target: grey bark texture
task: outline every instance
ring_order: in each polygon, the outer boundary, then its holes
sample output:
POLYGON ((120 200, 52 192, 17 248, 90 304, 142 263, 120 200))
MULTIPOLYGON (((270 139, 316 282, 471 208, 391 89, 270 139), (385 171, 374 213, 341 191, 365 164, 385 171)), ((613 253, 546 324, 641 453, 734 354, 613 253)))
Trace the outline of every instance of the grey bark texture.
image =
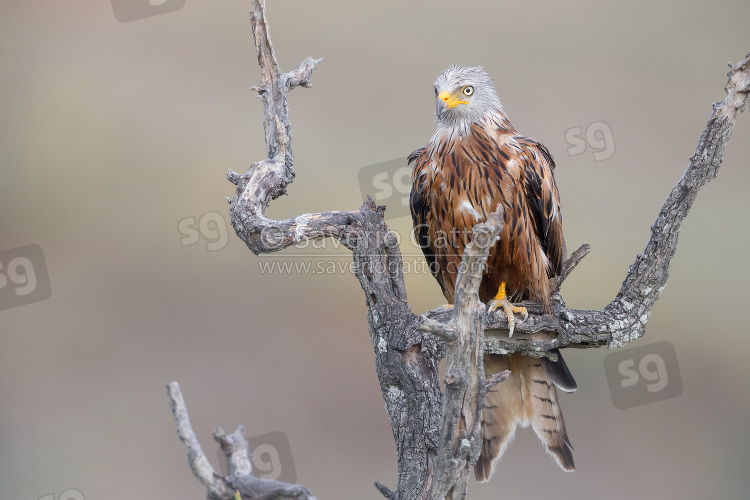
MULTIPOLYGON (((256 88, 263 101, 267 158, 253 164, 244 175, 229 171, 227 177, 236 187, 236 195, 229 200, 231 222, 237 234, 254 254, 273 252, 313 239, 329 237, 338 239, 353 253, 354 269, 365 296, 376 369, 396 443, 399 479, 395 491, 376 481, 376 487, 385 497, 395 500, 466 498, 468 471, 479 455, 482 399, 488 386, 502 381, 506 373, 485 381, 482 352, 503 353, 520 352, 526 355, 554 357, 547 352, 552 348, 618 347, 642 336, 653 306, 667 282, 670 261, 676 249, 678 231, 700 188, 716 175, 725 146, 732 132, 738 111, 744 110, 750 90, 750 56, 729 68, 726 98, 716 105, 687 168, 660 211, 645 249, 632 265, 617 296, 601 311, 567 309, 558 289, 589 250, 586 243, 567 260, 552 297, 551 313, 546 314, 538 304, 524 303, 530 313, 528 319, 517 323, 513 337, 508 337, 507 320, 501 311, 485 317, 485 308, 476 295, 489 246, 479 243, 496 239, 502 220, 496 216, 474 228, 474 241, 464 253, 453 309, 439 308, 417 317, 407 303, 401 255, 396 238, 384 223, 384 207, 377 207, 369 197, 358 211, 311 213, 284 220, 270 220, 263 215, 270 202, 285 193, 294 176, 287 94, 296 86, 310 87, 311 74, 321 59, 308 58, 292 71, 284 74, 278 67, 268 32, 264 0, 255 0, 251 21, 262 79, 256 88), (439 385, 438 362, 447 355, 445 397, 439 385)), ((191 469, 208 490, 210 498, 226 498, 226 488, 240 484, 239 480, 217 477, 206 463, 185 415, 175 410, 180 438, 186 443, 191 469)), ((244 466, 231 469, 248 479, 244 466)), ((289 496, 250 496, 246 498, 285 498, 289 496)))
POLYGON ((509 371, 494 375, 490 381, 486 380, 483 363, 484 352, 482 338, 487 307, 479 300, 478 292, 489 251, 496 243, 503 226, 503 210, 501 205, 487 222, 474 226, 472 240, 465 248, 456 286, 456 292, 450 318, 447 322, 440 322, 430 318, 422 317, 418 330, 431 333, 443 339, 447 346, 445 388, 440 445, 436 453, 434 476, 430 498, 466 498, 470 470, 480 456, 482 446, 481 425, 481 412, 487 389, 508 377, 509 371))

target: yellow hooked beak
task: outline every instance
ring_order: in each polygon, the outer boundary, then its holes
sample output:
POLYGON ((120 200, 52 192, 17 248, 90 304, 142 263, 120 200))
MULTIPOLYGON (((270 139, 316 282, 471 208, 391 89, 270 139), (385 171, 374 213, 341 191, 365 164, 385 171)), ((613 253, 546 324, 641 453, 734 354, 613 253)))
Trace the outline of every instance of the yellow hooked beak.
MULTIPOLYGON (((441 91, 438 95, 438 100, 443 102, 441 106, 444 110, 446 108, 451 109, 460 104, 468 104, 468 101, 464 101, 460 99, 454 95, 450 95, 447 91, 441 91)), ((440 105, 440 102, 437 103, 440 105)))

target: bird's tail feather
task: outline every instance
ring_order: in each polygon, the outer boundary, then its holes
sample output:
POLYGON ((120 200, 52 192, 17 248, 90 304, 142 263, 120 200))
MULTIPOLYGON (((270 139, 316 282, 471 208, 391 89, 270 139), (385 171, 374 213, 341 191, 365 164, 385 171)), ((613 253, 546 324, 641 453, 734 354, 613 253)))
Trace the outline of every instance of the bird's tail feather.
POLYGON ((572 450, 557 397, 556 386, 569 392, 575 390, 575 382, 558 350, 558 362, 518 355, 485 355, 485 372, 487 376, 508 369, 512 373, 507 379, 490 389, 484 401, 482 428, 483 443, 480 457, 475 467, 476 480, 487 481, 513 438, 518 424, 524 427, 531 425, 548 452, 564 471, 574 471, 572 450))
POLYGON ((557 356, 559 361, 553 361, 548 358, 542 358, 542 363, 544 364, 548 379, 558 388, 569 393, 574 392, 577 388, 577 384, 572 375, 559 350, 560 349, 553 349, 549 351, 557 356))

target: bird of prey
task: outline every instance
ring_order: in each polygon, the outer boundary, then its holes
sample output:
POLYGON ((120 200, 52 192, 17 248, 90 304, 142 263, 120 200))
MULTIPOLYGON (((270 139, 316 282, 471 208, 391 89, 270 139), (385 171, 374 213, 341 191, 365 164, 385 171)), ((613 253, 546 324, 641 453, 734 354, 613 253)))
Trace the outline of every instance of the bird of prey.
MULTIPOLYGON (((560 273, 566 255, 558 190, 554 178, 554 161, 547 148, 534 139, 520 135, 508 120, 490 77, 482 67, 460 67, 454 65, 443 71, 434 82, 437 130, 427 145, 409 155, 409 163, 413 165, 410 204, 416 238, 448 302, 453 303, 455 286, 464 249, 471 239, 473 225, 482 222, 502 204, 504 208, 504 224, 499 241, 490 252, 479 290, 479 299, 489 304, 489 311, 501 307, 508 317, 511 336, 515 324, 514 313, 526 314, 526 308, 513 306, 510 301, 534 300, 549 308, 551 278, 560 273)), ((577 385, 558 350, 556 362, 517 354, 484 356, 486 376, 508 369, 511 376, 490 390, 485 398, 482 415, 482 452, 474 469, 478 481, 488 480, 519 425, 532 427, 548 452, 565 472, 575 470, 571 448, 555 388, 572 393, 577 385)))

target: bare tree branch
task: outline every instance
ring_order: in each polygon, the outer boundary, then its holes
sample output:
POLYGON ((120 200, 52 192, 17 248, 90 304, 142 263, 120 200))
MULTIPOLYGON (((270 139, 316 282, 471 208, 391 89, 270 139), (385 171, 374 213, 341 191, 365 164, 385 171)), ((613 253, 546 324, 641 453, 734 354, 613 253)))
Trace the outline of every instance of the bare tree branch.
POLYGON ((317 500, 304 486, 259 478, 251 475, 252 471, 251 453, 241 425, 234 433, 227 435, 223 429, 217 428, 214 432, 214 438, 220 445, 227 460, 227 476, 217 475, 204 454, 189 421, 187 409, 177 382, 170 382, 167 386, 168 395, 180 438, 185 445, 188 453, 188 462, 193 473, 206 488, 208 500, 235 500, 237 491, 243 500, 317 500))
POLYGON ((486 223, 474 225, 472 241, 465 248, 456 284, 455 298, 450 320, 445 324, 426 318, 419 326, 420 331, 432 331, 445 339, 447 347, 445 385, 446 385, 440 445, 436 456, 434 477, 430 498, 465 498, 471 466, 478 460, 482 447, 481 424, 481 411, 487 390, 492 384, 500 382, 508 373, 493 378, 491 382, 486 381, 483 360, 484 354, 482 338, 487 307, 479 300, 478 292, 489 251, 496 243, 503 226, 503 209, 501 204, 496 213, 492 214, 486 223), (451 335, 444 335, 446 328, 451 335))
POLYGON ((177 381, 167 384, 168 397, 177 426, 178 436, 187 449, 188 461, 191 470, 198 480, 206 487, 208 500, 225 499, 231 499, 235 493, 221 476, 217 475, 204 453, 190 424, 187 410, 177 381))
MULTIPOLYGON (((311 213, 276 222, 263 215, 270 202, 286 191, 294 176, 287 94, 295 86, 309 87, 311 74, 320 60, 309 58, 288 74, 280 72, 269 36, 264 0, 256 0, 251 22, 262 75, 261 84, 254 88, 263 100, 267 158, 252 165, 244 175, 229 171, 226 177, 237 186, 235 196, 229 199, 231 222, 237 234, 254 254, 274 252, 310 239, 330 237, 340 240, 353 254, 355 274, 366 296, 369 330, 375 354, 375 364, 397 448, 398 484, 394 492, 378 481, 375 486, 386 498, 397 500, 465 498, 469 466, 476 461, 481 405, 486 388, 503 380, 506 372, 485 380, 482 359, 483 351, 497 353, 521 352, 526 355, 547 356, 550 349, 568 347, 620 346, 643 335, 648 317, 667 281, 669 264, 676 247, 679 228, 701 186, 715 176, 739 111, 744 110, 750 88, 750 56, 730 68, 726 99, 716 105, 688 167, 659 214, 644 252, 636 259, 615 299, 601 311, 568 310, 558 289, 589 250, 586 244, 571 256, 555 284, 550 315, 537 304, 526 303, 529 319, 517 323, 513 339, 509 339, 504 314, 494 314, 486 321, 476 291, 482 273, 470 266, 486 259, 486 251, 466 250, 462 263, 462 287, 453 309, 439 308, 417 318, 407 303, 401 256, 396 239, 384 223, 384 207, 377 207, 369 198, 358 211, 311 213), (448 354, 445 402, 439 385, 437 365, 447 350, 448 354)), ((224 495, 226 486, 236 487, 238 480, 216 479, 193 435, 187 442, 191 468, 211 494, 224 495)), ((497 234, 499 224, 490 221, 475 232, 475 239, 481 234, 497 234)), ((233 470, 244 473, 246 465, 240 460, 233 470)), ((217 433, 221 443, 237 441, 217 433)))
MULTIPOLYGON (((233 491, 239 491, 243 500, 317 500, 306 487, 300 485, 284 483, 278 481, 259 478, 251 475, 252 471, 251 451, 242 426, 238 426, 237 430, 228 436, 220 426, 214 432, 214 438, 219 443, 227 461, 228 475, 224 478, 233 491)), ((235 499, 234 495, 230 498, 235 499)))

